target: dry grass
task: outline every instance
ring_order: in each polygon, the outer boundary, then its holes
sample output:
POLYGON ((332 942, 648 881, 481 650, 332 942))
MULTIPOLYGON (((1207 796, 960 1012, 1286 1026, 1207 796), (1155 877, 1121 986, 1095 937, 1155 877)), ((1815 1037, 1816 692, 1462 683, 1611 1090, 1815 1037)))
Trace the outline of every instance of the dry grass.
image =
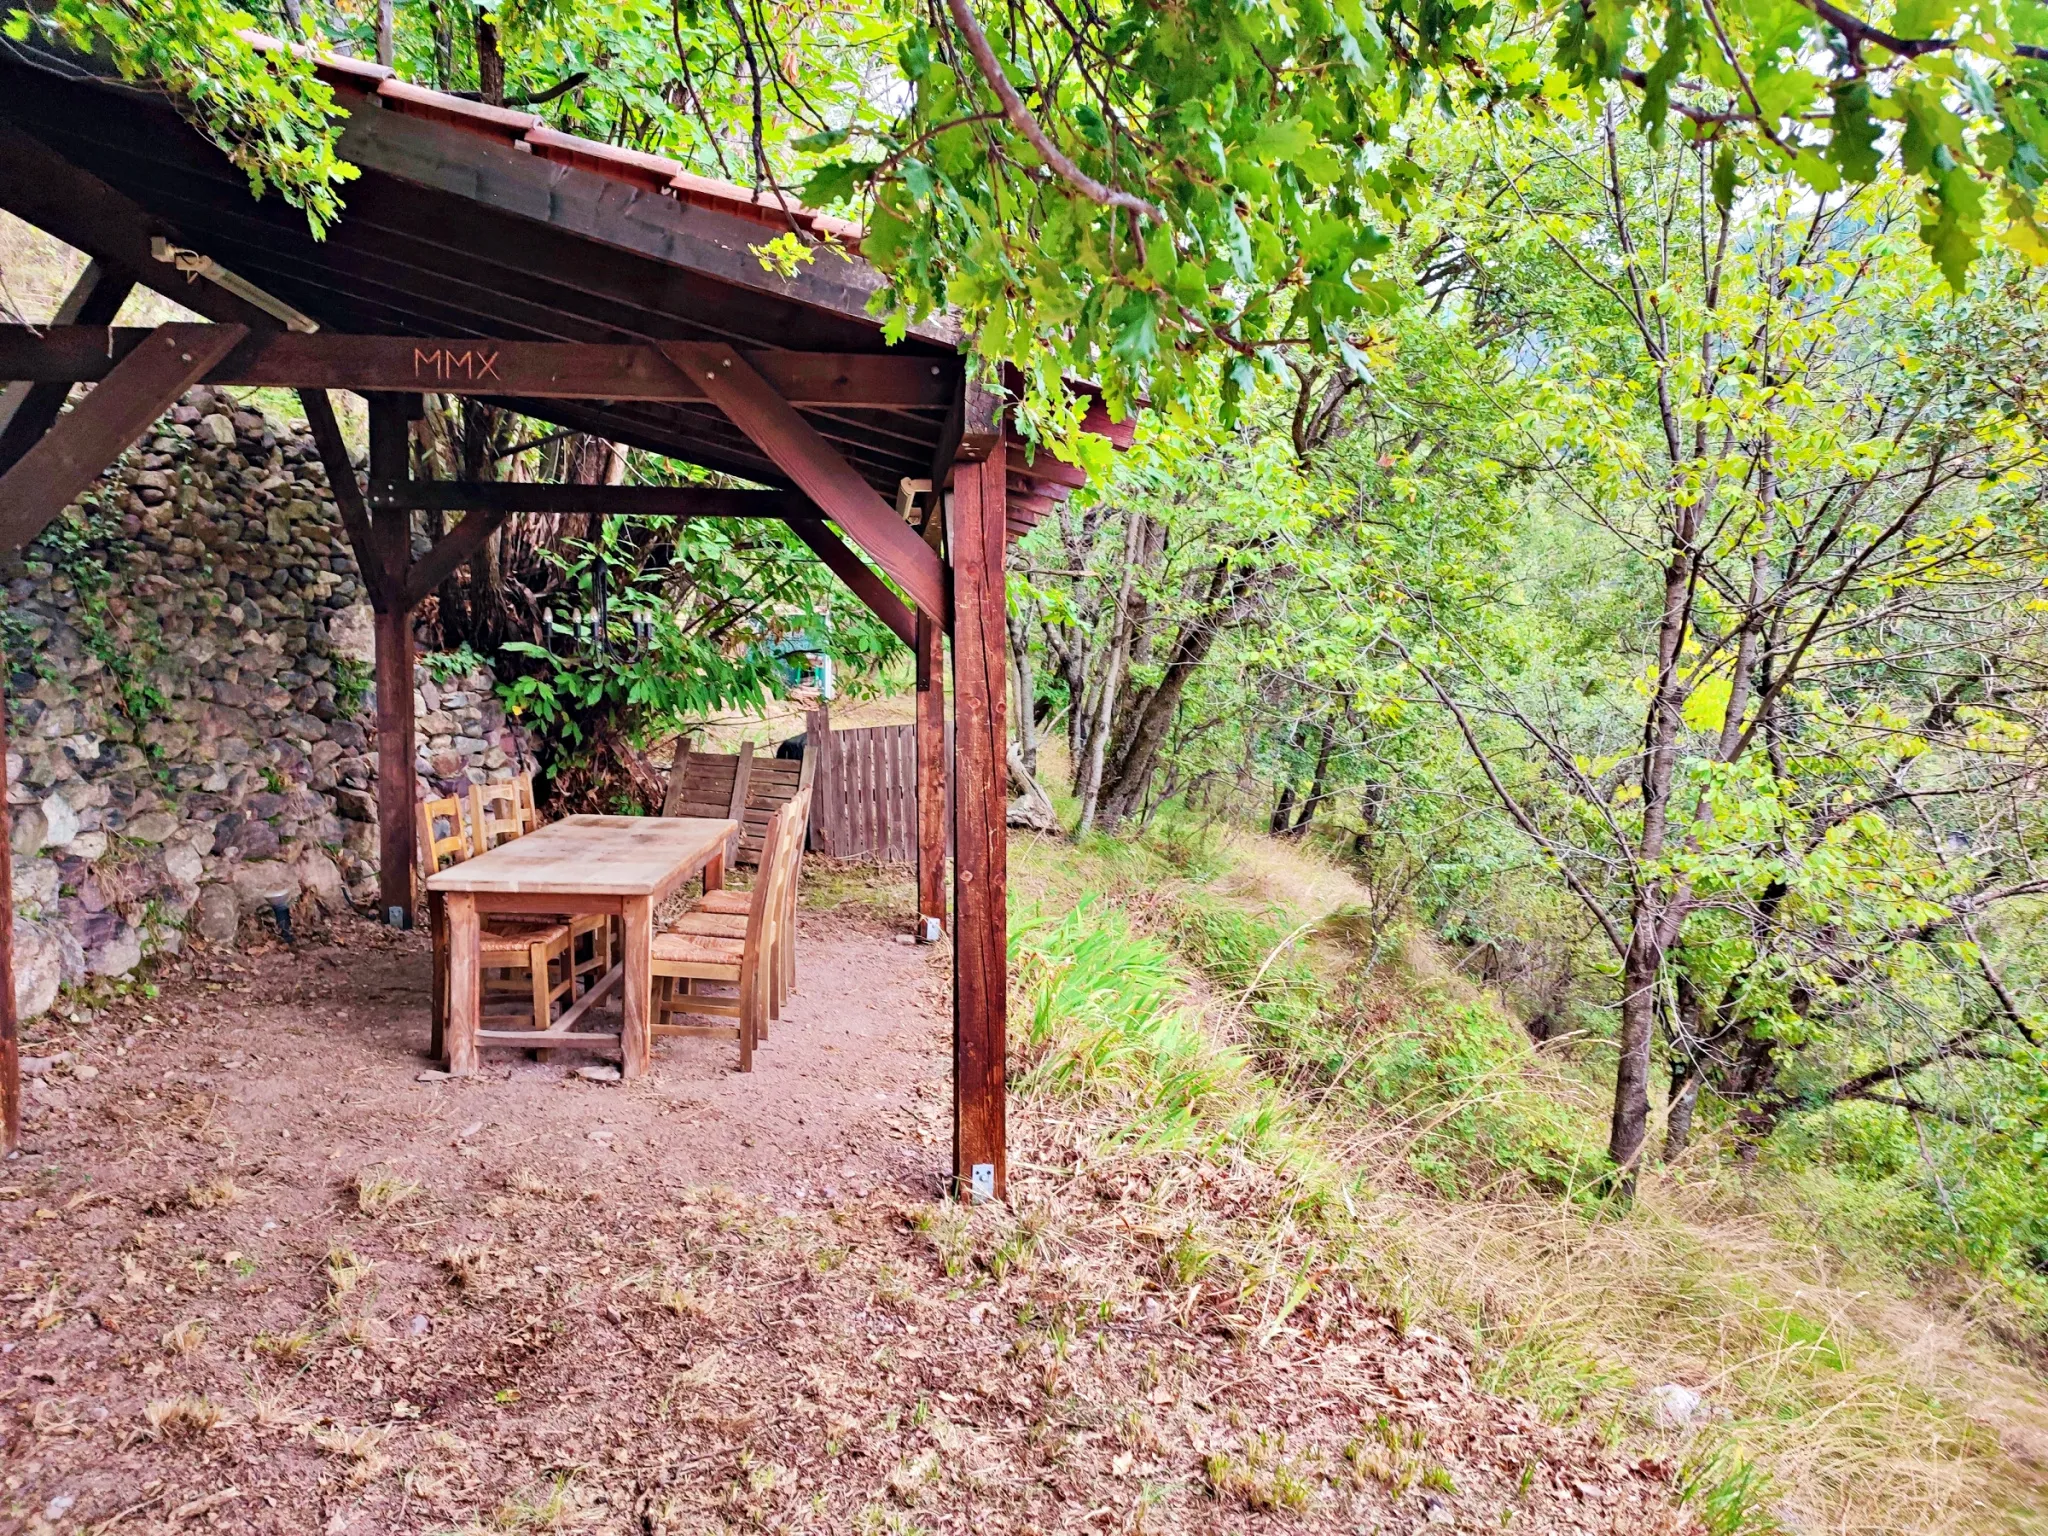
POLYGON ((1654 1433, 1643 1389, 1673 1381, 1704 1394, 1711 1419, 1704 1427, 1664 1433, 1672 1455, 1702 1458, 1728 1446, 1766 1471, 1787 1524, 1796 1529, 1881 1533, 1956 1533, 2037 1529, 2047 1490, 2040 1457, 2048 1442, 2048 1411, 2038 1376, 2011 1362, 1968 1326, 1841 1271, 1819 1245, 1802 1252, 1774 1232, 1768 1218, 1735 1212, 1722 1194, 1660 1179, 1647 1182, 1633 1211, 1601 1222, 1539 1201, 1466 1206, 1390 1199, 1436 1294, 1473 1323, 1497 1386, 1537 1397, 1553 1414, 1590 1413, 1654 1433))
POLYGON ((379 1476, 391 1463, 380 1447, 391 1432, 388 1427, 354 1427, 338 1425, 312 1431, 311 1440, 323 1452, 349 1464, 348 1479, 352 1485, 358 1486, 379 1476))
POLYGON ((324 1263, 324 1273, 328 1285, 330 1305, 336 1304, 356 1291, 361 1282, 374 1268, 373 1262, 360 1256, 346 1244, 335 1244, 329 1248, 324 1263))
POLYGON ((160 1343, 165 1350, 178 1355, 189 1355, 197 1351, 204 1343, 207 1337, 206 1325, 199 1319, 185 1319, 163 1333, 160 1343))
POLYGON ((188 1186, 184 1198, 186 1204, 194 1211, 205 1211, 235 1205, 247 1197, 231 1178, 223 1176, 205 1183, 188 1186))
POLYGON ((425 1191, 422 1185, 383 1165, 372 1165, 358 1171, 351 1182, 355 1202, 361 1214, 373 1217, 380 1216, 419 1197, 425 1191))
POLYGON ((203 1395, 185 1395, 174 1398, 154 1401, 145 1406, 144 1416, 150 1435, 155 1439, 168 1442, 195 1440, 225 1425, 228 1421, 224 1410, 203 1395))
POLYGON ((445 1246, 437 1256, 437 1262, 455 1286, 464 1290, 472 1289, 480 1282, 488 1257, 487 1250, 477 1245, 457 1243, 445 1246))

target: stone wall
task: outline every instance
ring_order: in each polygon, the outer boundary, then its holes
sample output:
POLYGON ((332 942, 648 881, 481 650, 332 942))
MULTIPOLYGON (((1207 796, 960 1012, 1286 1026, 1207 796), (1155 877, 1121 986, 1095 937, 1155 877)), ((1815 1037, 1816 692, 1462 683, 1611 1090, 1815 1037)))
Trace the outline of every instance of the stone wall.
MULTIPOLYGON (((13 825, 16 997, 24 1018, 49 1007, 61 986, 128 973, 155 951, 176 951, 188 931, 229 944, 241 923, 296 904, 301 912, 375 906, 377 841, 371 622, 363 586, 311 439, 203 388, 186 397, 80 504, 10 565, 0 566, 7 602, 0 629, 11 671, 7 773, 13 825)), ((506 720, 487 670, 451 676, 428 656, 416 672, 420 790, 444 793, 535 766, 522 734, 506 720)))

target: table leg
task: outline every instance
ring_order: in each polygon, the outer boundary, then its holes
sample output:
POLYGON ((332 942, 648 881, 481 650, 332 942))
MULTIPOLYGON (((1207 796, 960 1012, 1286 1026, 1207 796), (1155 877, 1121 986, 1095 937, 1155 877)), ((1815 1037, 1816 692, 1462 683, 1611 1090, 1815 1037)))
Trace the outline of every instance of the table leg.
POLYGON ((438 1061, 445 1059, 446 1051, 445 1038, 448 1013, 448 932, 444 893, 429 890, 428 901, 432 967, 432 1010, 429 1058, 438 1061))
POLYGON ((645 1074, 651 1065, 651 973, 652 902, 646 898, 627 898, 620 920, 623 932, 622 981, 622 1076, 629 1081, 645 1074))
POLYGON ((726 856, 725 848, 721 846, 719 850, 715 852, 707 859, 703 869, 703 888, 706 893, 722 888, 724 883, 726 856))
POLYGON ((448 1070, 456 1076, 475 1075, 480 1069, 479 1033, 481 1004, 480 987, 480 919, 474 894, 466 892, 450 892, 445 903, 449 955, 447 988, 448 1002, 447 1050, 448 1070))

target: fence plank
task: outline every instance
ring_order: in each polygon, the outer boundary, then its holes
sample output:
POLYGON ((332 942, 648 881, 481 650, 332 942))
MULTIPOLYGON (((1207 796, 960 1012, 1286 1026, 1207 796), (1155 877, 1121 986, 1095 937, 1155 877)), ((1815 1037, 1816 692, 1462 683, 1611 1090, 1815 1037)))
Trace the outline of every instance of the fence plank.
POLYGON ((917 760, 915 727, 904 725, 835 730, 819 738, 814 766, 814 837, 821 852, 840 857, 870 857, 889 862, 914 862, 916 845, 916 786, 917 760))

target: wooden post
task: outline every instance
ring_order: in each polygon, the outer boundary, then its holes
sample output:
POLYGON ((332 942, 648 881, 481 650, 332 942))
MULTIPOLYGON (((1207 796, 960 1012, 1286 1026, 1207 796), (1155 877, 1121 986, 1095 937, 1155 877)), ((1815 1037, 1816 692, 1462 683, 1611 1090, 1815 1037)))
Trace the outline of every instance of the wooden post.
POLYGON ((943 636, 940 621, 919 609, 915 615, 916 791, 919 941, 935 943, 945 928, 946 804, 945 696, 943 682, 943 636))
POLYGON ((1005 703, 1007 678, 1004 560, 1006 533, 1006 447, 998 436, 986 461, 956 464, 947 543, 953 572, 953 701, 955 1190, 963 1199, 1006 1199, 1005 1078, 1007 984, 1006 837, 1007 792, 1005 703))
POLYGON ((393 927, 412 926, 414 864, 416 860, 414 658, 409 613, 387 607, 374 615, 378 742, 379 882, 381 917, 393 927))
POLYGON ((388 505, 387 487, 410 476, 407 401, 404 396, 370 396, 370 558, 377 567, 374 579, 364 573, 375 611, 375 659, 377 708, 380 914, 391 927, 412 926, 416 829, 414 646, 405 587, 410 558, 410 513, 388 505))
POLYGON ((445 910, 448 937, 447 990, 447 1019, 444 1040, 447 1069, 455 1076, 474 1076, 481 1068, 479 1031, 481 1020, 480 918, 474 893, 461 891, 446 893, 445 910))
MULTIPOLYGON (((7 801, 4 767, 0 767, 0 1156, 11 1156, 19 1145, 21 1122, 21 1087, 17 1012, 15 995, 12 939, 13 913, 11 886, 11 812, 7 801)), ((7 658, 0 653, 0 765, 4 765, 7 753, 6 708, 7 658)))

